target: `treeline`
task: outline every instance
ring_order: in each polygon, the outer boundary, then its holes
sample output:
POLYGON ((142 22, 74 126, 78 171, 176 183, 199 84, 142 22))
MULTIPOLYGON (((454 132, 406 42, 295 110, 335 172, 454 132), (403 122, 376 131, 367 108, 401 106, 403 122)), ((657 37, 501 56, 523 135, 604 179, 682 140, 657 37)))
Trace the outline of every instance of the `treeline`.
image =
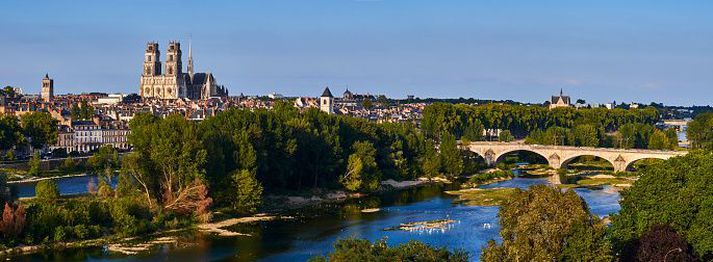
MULTIPOLYGON (((199 137, 207 152, 206 169, 207 178, 212 188, 230 188, 239 187, 240 182, 235 173, 250 173, 270 192, 301 190, 312 188, 344 188, 354 191, 373 191, 377 189, 381 180, 390 179, 401 180, 418 178, 422 173, 422 156, 428 146, 423 136, 411 124, 375 124, 363 119, 325 114, 315 109, 300 113, 288 103, 278 103, 273 110, 229 110, 198 124, 199 137)), ((231 203, 234 197, 225 192, 215 192, 216 203, 231 203)))
POLYGON ((543 131, 539 130, 532 131, 526 138, 525 142, 529 144, 556 145, 597 147, 630 148, 634 148, 664 150, 670 150, 675 149, 678 145, 678 136, 675 129, 659 130, 652 125, 641 123, 628 123, 623 125, 614 133, 605 133, 603 129, 599 128, 592 124, 584 124, 575 126, 572 128, 554 127, 550 127, 543 131))
MULTIPOLYGON (((166 195, 194 195, 178 192, 201 184, 211 189, 209 195, 215 206, 231 207, 243 212, 252 212, 259 204, 262 192, 280 193, 316 189, 345 189, 351 191, 370 192, 378 189, 382 180, 391 179, 399 180, 412 179, 422 176, 426 157, 441 158, 433 143, 427 142, 424 136, 410 124, 376 124, 363 119, 340 116, 328 115, 317 110, 311 110, 301 113, 287 103, 276 103, 274 110, 228 110, 199 123, 186 120, 180 116, 172 116, 162 119, 149 115, 137 115, 130 123, 131 131, 129 138, 135 151, 124 157, 124 173, 131 175, 150 203, 166 195)), ((457 150, 454 139, 452 147, 457 150)))
POLYGON ((7 152, 4 158, 8 160, 14 160, 14 149, 28 145, 35 149, 43 148, 46 145, 56 143, 58 130, 57 132, 56 120, 52 118, 50 114, 45 112, 30 112, 32 113, 23 114, 20 118, 8 115, 0 117, 0 150, 7 152))
POLYGON ((527 138, 530 143, 561 145, 617 147, 628 148, 649 148, 649 144, 653 144, 658 149, 668 149, 678 141, 673 130, 659 134, 653 125, 659 120, 659 113, 653 106, 642 109, 570 108, 560 108, 550 109, 542 106, 507 104, 494 104, 474 105, 435 103, 425 108, 421 122, 421 127, 426 137, 437 138, 443 131, 448 132, 460 139, 474 141, 491 139, 483 136, 485 130, 502 129, 501 135, 507 138, 499 140, 509 141, 513 138, 527 138))
POLYGON ((708 112, 697 115, 694 120, 689 123, 687 131, 687 138, 690 142, 692 148, 697 149, 702 149, 706 150, 713 151, 713 112, 708 112))

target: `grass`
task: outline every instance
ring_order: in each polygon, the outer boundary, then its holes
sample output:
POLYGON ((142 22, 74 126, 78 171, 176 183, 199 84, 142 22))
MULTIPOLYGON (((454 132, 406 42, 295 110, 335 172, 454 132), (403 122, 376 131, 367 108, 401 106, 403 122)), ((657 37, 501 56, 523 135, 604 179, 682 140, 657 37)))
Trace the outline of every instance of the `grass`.
POLYGON ((610 185, 620 185, 624 184, 629 185, 633 184, 634 181, 629 179, 621 178, 586 178, 578 181, 577 182, 578 185, 585 186, 589 186, 610 185))
POLYGON ((453 202, 456 203, 471 206, 495 206, 500 205, 504 202, 508 200, 518 189, 512 188, 496 188, 492 189, 470 189, 454 191, 446 191, 446 193, 450 195, 455 195, 459 197, 453 202))

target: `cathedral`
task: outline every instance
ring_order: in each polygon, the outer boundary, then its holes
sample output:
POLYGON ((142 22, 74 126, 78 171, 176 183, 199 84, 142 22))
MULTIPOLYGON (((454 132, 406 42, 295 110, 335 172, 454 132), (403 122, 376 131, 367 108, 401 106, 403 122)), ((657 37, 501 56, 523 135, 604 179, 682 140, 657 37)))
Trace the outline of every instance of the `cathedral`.
POLYGON ((228 91, 224 86, 218 85, 215 79, 211 73, 194 73, 192 53, 192 48, 189 46, 187 73, 183 73, 180 44, 180 42, 169 42, 163 72, 160 57, 159 45, 155 42, 148 43, 145 52, 143 72, 140 81, 140 95, 144 98, 175 99, 208 99, 212 97, 223 97, 228 96, 228 91))

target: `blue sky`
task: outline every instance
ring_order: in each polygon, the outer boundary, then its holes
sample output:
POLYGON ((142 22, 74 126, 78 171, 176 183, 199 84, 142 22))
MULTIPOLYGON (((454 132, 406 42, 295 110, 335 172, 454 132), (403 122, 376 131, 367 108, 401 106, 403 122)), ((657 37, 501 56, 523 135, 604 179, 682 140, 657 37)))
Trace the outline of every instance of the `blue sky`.
POLYGON ((169 40, 181 40, 187 56, 187 40, 192 38, 196 71, 210 71, 234 94, 266 94, 273 91, 287 95, 319 95, 326 84, 333 92, 341 93, 347 85, 353 91, 401 97, 411 94, 421 97, 467 97, 542 102, 562 88, 573 97, 595 102, 622 101, 659 102, 682 105, 713 104, 713 1, 610 0, 592 1, 539 0, 535 1, 491 0, 417 0, 163 1, 89 1, 81 0, 63 1, 3 0, 0 7, 0 85, 20 86, 27 92, 38 92, 41 78, 47 71, 55 80, 56 92, 137 92, 146 41, 158 41, 164 51, 169 40))

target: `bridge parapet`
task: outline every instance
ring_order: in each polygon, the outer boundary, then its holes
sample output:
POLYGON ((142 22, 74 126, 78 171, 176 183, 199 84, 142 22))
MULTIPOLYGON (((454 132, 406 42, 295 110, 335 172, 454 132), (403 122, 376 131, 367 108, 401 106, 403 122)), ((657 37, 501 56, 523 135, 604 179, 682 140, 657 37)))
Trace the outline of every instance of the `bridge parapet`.
POLYGON ((687 154, 687 151, 650 150, 638 149, 622 149, 608 148, 586 147, 527 144, 521 141, 516 142, 472 142, 466 145, 461 145, 471 151, 478 154, 484 158, 489 165, 495 165, 500 159, 505 154, 518 151, 526 151, 535 153, 545 158, 550 166, 557 169, 567 165, 571 161, 575 158, 581 156, 597 156, 610 162, 614 168, 614 171, 625 171, 630 164, 636 161, 649 158, 662 159, 666 159, 687 154))

